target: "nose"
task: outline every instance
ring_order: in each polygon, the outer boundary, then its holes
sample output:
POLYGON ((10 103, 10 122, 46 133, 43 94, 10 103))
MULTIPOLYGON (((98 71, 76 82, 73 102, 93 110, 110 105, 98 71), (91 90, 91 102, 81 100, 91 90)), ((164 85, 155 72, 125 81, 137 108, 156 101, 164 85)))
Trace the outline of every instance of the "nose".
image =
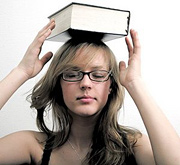
POLYGON ((92 87, 92 82, 87 74, 86 75, 85 74, 83 78, 80 82, 80 88, 83 90, 91 89, 92 87))

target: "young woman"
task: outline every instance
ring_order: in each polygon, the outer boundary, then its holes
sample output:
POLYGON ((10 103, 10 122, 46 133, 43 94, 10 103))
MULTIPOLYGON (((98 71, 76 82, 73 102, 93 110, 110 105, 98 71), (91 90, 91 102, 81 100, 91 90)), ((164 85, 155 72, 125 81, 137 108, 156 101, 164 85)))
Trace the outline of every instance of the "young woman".
MULTIPOLYGON (((113 165, 128 164, 151 165, 155 164, 166 165, 180 165, 180 141, 179 137, 166 118, 149 93, 145 85, 141 76, 141 68, 140 45, 137 32, 133 30, 130 31, 133 45, 131 45, 130 40, 126 37, 126 42, 129 53, 128 67, 123 61, 119 63, 119 68, 111 51, 102 41, 82 40, 71 39, 60 48, 55 55, 47 72, 43 78, 36 84, 30 96, 31 100, 31 107, 37 109, 37 125, 41 132, 27 131, 23 131, 11 134, 0 139, 0 164, 26 164, 79 165, 83 164, 98 165, 113 165), (123 86, 128 91, 137 106, 148 133, 148 137, 135 130, 124 127, 118 124, 117 114, 122 105, 124 97, 124 93, 123 86), (49 129, 44 122, 43 113, 50 109, 53 113, 53 128, 49 129)), ((25 55, 19 65, 11 71, 11 73, 0 82, 0 107, 1 109, 14 92, 25 82, 38 74, 46 63, 50 60, 53 55, 50 51, 39 60, 39 55, 44 41, 48 37, 55 26, 54 20, 51 20, 38 34, 35 39, 29 47, 25 55)))

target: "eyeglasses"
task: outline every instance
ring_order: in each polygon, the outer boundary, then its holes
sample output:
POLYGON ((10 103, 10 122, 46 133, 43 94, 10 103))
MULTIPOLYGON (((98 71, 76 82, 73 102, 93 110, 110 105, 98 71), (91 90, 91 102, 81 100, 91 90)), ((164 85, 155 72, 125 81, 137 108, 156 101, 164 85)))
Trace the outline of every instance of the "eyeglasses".
POLYGON ((109 71, 101 70, 97 70, 89 72, 85 72, 72 70, 68 70, 62 73, 62 78, 64 81, 73 82, 81 81, 84 77, 84 75, 88 75, 89 79, 93 81, 99 82, 103 82, 108 80, 110 75, 111 75, 111 71, 107 72, 109 71))

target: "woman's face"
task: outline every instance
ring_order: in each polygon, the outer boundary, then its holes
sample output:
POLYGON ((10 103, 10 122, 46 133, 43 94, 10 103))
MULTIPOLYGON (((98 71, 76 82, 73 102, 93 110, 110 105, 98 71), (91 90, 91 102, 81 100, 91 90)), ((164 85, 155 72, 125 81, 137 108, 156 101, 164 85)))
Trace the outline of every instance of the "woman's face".
MULTIPOLYGON (((89 79, 88 75, 84 75, 83 79, 79 81, 75 82, 71 82, 65 81, 61 78, 60 84, 61 84, 64 101, 66 105, 69 109, 72 114, 85 117, 94 115, 101 111, 102 109, 105 105, 107 101, 109 93, 110 93, 110 86, 111 82, 110 78, 106 81, 102 82, 98 82, 92 81, 89 79)), ((79 69, 84 72, 88 72, 96 70, 104 70, 109 71, 108 60, 103 51, 102 49, 95 51, 96 55, 88 65, 87 64, 87 57, 91 56, 91 51, 86 52, 82 50, 80 53, 76 54, 75 62, 74 63, 75 67, 79 69)), ((89 48, 92 49, 96 49, 94 48, 89 48)))

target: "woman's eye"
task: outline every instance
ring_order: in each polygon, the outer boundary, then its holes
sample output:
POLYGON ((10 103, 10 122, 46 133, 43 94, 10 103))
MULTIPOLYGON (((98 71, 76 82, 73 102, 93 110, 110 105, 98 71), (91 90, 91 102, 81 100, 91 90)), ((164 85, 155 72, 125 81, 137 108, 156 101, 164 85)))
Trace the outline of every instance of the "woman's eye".
POLYGON ((95 78, 104 78, 105 77, 104 74, 96 73, 94 73, 93 76, 95 78))
POLYGON ((73 77, 77 75, 73 73, 69 73, 65 76, 72 77, 73 77))
POLYGON ((78 72, 66 72, 65 75, 66 78, 74 78, 78 76, 79 76, 78 72))
POLYGON ((105 77, 103 75, 96 74, 92 76, 99 78, 105 77))

